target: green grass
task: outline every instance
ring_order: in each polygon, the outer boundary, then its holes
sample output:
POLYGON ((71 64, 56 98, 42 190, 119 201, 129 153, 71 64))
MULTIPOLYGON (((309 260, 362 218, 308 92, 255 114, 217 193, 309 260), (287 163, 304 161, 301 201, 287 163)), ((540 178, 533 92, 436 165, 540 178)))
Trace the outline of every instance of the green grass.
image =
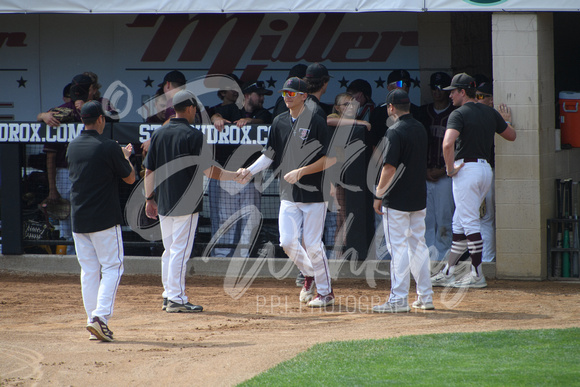
POLYGON ((547 330, 503 331, 476 333, 439 334, 416 336, 409 336, 380 340, 349 341, 318 344, 305 352, 241 384, 243 386, 341 386, 418 385, 439 386, 443 385, 496 386, 580 386, 580 328, 558 330, 547 330))

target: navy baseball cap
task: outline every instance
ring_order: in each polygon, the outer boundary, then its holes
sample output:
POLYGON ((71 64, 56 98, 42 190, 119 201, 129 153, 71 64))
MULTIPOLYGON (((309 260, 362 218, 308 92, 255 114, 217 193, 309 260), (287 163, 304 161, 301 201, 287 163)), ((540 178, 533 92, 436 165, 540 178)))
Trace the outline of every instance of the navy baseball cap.
POLYGON ((451 82, 450 86, 444 88, 443 90, 453 90, 458 88, 465 89, 472 89, 476 88, 476 82, 474 78, 469 75, 465 73, 459 73, 454 76, 451 82))
POLYGON ((325 76, 330 76, 326 67, 323 65, 317 62, 312 64, 307 67, 306 71, 305 78, 314 78, 316 79, 321 78, 325 76))
POLYGON ((411 79, 410 74, 407 70, 401 69, 396 69, 398 70, 393 70, 388 76, 387 80, 387 84, 390 84, 394 82, 401 81, 408 81, 408 83, 411 79))
POLYGON ((188 106, 193 106, 198 108, 197 100, 195 96, 191 91, 187 90, 181 90, 174 95, 172 100, 174 108, 184 108, 188 106))
POLYGON ((70 96, 73 101, 79 100, 86 101, 88 100, 89 92, 90 87, 92 83, 92 79, 88 75, 82 74, 77 74, 73 79, 71 83, 70 96))
POLYGON ((166 82, 172 82, 177 84, 181 86, 182 85, 186 84, 186 80, 184 74, 177 70, 173 70, 165 75, 162 83, 159 84, 158 87, 163 87, 166 82))
POLYGON ((437 88, 441 90, 446 87, 448 87, 451 83, 451 78, 447 73, 441 72, 436 72, 431 75, 430 80, 430 86, 433 90, 437 88))
POLYGON ((403 90, 398 88, 391 91, 387 94, 386 100, 386 104, 395 104, 393 105, 402 104, 408 104, 410 103, 410 99, 408 93, 403 90))
POLYGON ((286 91, 296 92, 303 93, 307 93, 307 85, 305 81, 297 77, 293 77, 286 80, 286 81, 283 88, 279 92, 286 91))
POLYGON ((306 75, 307 66, 304 64, 297 64, 291 68, 287 77, 287 79, 293 77, 304 78, 306 75))
POLYGON ((243 85, 242 90, 244 94, 250 94, 254 92, 260 95, 272 95, 273 91, 267 89, 264 82, 262 81, 249 81, 251 82, 247 82, 243 85))
POLYGON ((355 79, 349 84, 347 88, 347 92, 349 92, 353 93, 362 92, 364 96, 371 98, 372 96, 372 88, 368 81, 367 81, 363 79, 355 79))
POLYGON ((88 119, 97 118, 100 116, 105 116, 104 111, 100 102, 93 100, 87 102, 82 106, 81 111, 81 117, 83 120, 88 119))

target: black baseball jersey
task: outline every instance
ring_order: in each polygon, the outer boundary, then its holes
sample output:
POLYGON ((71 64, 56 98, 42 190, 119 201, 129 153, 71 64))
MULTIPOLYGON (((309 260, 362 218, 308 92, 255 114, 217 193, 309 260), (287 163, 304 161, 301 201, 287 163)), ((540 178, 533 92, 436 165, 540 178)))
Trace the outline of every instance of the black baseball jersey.
POLYGON ((155 172, 155 181, 158 209, 158 213, 165 216, 181 216, 191 214, 202 211, 203 183, 203 171, 211 166, 212 161, 211 152, 206 145, 205 137, 202 132, 190 126, 186 119, 178 118, 172 118, 169 123, 156 130, 152 136, 149 150, 144 161, 145 168, 155 172))
POLYGON ((327 111, 323 105, 317 97, 313 95, 308 95, 308 96, 305 102, 305 106, 316 114, 318 115, 326 121, 327 117, 327 111))
POLYGON ((387 146, 383 164, 389 164, 398 169, 392 183, 382 201, 383 206, 401 211, 418 211, 426 208, 426 189, 427 147, 428 141, 425 129, 421 123, 413 118, 409 113, 400 117, 398 121, 386 131, 387 146))
POLYGON ((132 167, 125 157, 118 143, 101 135, 95 130, 84 130, 69 144, 66 156, 69 167, 69 177, 71 181, 71 195, 70 193, 72 229, 74 233, 90 233, 105 230, 122 223, 122 215, 119 197, 119 180, 128 177, 132 171, 132 167))
POLYGON ((435 111, 433 103, 422 106, 422 122, 428 134, 428 151, 427 168, 445 168, 445 163, 443 155, 442 145, 447 124, 450 113, 455 110, 455 107, 450 103, 447 108, 440 112, 435 111))
MULTIPOLYGON (((369 134, 369 141, 371 146, 377 146, 384 137, 388 127, 386 123, 388 116, 386 103, 374 108, 370 115, 371 130, 369 134)), ((422 113, 420 107, 411 103, 410 112, 413 118, 422 121, 422 113)))
POLYGON ((324 200, 321 188, 322 184, 323 172, 304 176, 295 184, 289 184, 282 178, 285 174, 295 169, 311 164, 326 155, 329 138, 326 122, 322 117, 305 108, 297 119, 293 120, 289 111, 282 113, 275 118, 270 130, 266 146, 263 150, 263 154, 274 161, 272 166, 280 175, 280 199, 289 201, 307 203, 323 202, 324 200))
POLYGON ((461 133, 455 143, 455 160, 466 158, 476 158, 490 160, 492 151, 495 133, 501 133, 506 130, 507 124, 500 114, 495 109, 480 103, 468 102, 452 112, 448 120, 447 129, 455 129, 461 133))

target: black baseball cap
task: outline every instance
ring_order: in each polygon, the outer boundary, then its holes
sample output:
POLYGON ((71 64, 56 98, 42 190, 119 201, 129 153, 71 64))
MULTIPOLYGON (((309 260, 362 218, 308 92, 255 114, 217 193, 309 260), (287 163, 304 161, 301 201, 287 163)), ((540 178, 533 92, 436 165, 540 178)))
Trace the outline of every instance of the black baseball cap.
POLYGON ((326 67, 323 65, 317 62, 312 64, 307 67, 306 71, 305 78, 314 78, 316 79, 321 78, 325 76, 330 76, 326 67))
POLYGON ((87 102, 82 106, 81 111, 81 116, 82 120, 96 118, 100 116, 105 116, 104 111, 100 102, 93 100, 87 102))
POLYGON ((390 91, 387 95, 386 100, 386 104, 395 104, 393 105, 402 104, 408 104, 410 103, 410 99, 408 93, 402 89, 397 89, 390 91))
POLYGON ((465 89, 472 89, 476 88, 476 82, 474 78, 469 75, 465 73, 459 73, 454 76, 451 82, 450 86, 444 88, 443 90, 453 90, 458 88, 465 89))
POLYGON ((366 80, 360 79, 355 79, 349 84, 347 88, 347 92, 357 93, 358 92, 362 92, 364 96, 371 98, 372 96, 372 88, 370 84, 366 80))
POLYGON ((303 78, 307 75, 306 74, 307 66, 304 64, 297 64, 291 68, 288 74, 287 79, 294 77, 303 78))
POLYGON ((398 70, 393 70, 388 76, 387 80, 387 84, 390 84, 394 82, 401 81, 410 81, 411 79, 410 75, 408 71, 403 69, 396 69, 398 70))
POLYGON ((174 108, 184 108, 188 106, 193 106, 198 108, 197 100, 195 96, 191 91, 187 90, 181 90, 174 95, 172 100, 174 108))
POLYGON ((250 94, 254 92, 260 95, 272 95, 273 91, 266 88, 265 83, 262 81, 249 81, 251 82, 247 82, 242 86, 242 90, 244 94, 250 94))
POLYGON ((66 98, 70 98, 71 96, 71 89, 72 83, 68 83, 63 89, 63 97, 66 98))
POLYGON ((437 88, 442 89, 449 86, 451 83, 451 78, 447 73, 443 72, 436 72, 431 75, 430 80, 430 87, 434 89, 437 88))
POLYGON ((186 84, 186 80, 184 74, 177 70, 173 70, 168 73, 164 76, 163 82, 158 85, 158 87, 162 87, 164 86, 166 82, 171 82, 176 83, 181 86, 182 85, 186 84))
POLYGON ((493 95, 493 86, 491 82, 487 81, 488 82, 483 82, 477 85, 477 91, 478 91, 485 94, 493 95))
POLYGON ((289 91, 303 93, 307 93, 307 85, 305 81, 297 77, 294 77, 287 79, 283 87, 280 91, 280 92, 285 91, 289 91))
POLYGON ((89 92, 90 87, 92 83, 92 79, 88 75, 82 74, 77 74, 73 79, 71 83, 70 96, 73 101, 79 100, 86 101, 88 100, 89 92))

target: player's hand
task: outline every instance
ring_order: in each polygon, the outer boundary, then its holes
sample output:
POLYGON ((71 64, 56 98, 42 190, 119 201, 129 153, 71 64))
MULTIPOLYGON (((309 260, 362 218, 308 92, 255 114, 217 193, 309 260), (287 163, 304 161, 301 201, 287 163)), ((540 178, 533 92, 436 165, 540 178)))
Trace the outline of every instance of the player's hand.
POLYGON ((252 119, 250 118, 243 118, 236 121, 235 120, 236 127, 237 125, 240 129, 241 128, 247 125, 252 119))
POLYGON ((213 123, 214 127, 220 132, 223 131, 225 124, 231 124, 231 121, 227 120, 223 118, 217 118, 219 119, 215 119, 213 123))
POLYGON ((151 139, 149 139, 145 141, 141 144, 141 148, 144 155, 145 154, 148 152, 150 145, 151 139))
POLYGON ((157 203, 153 200, 147 200, 145 208, 146 212, 146 216, 151 219, 157 219, 158 215, 158 210, 157 203))
POLYGON ((74 103, 75 108, 79 111, 81 111, 83 104, 84 106, 85 101, 81 100, 76 100, 74 103))
POLYGON ((454 166, 450 172, 448 169, 447 174, 447 176, 451 177, 457 174, 459 171, 465 164, 463 161, 459 166, 454 166))
POLYGON ((50 190, 49 193, 48 197, 42 202, 48 204, 53 204, 57 202, 61 197, 60 193, 56 189, 54 190, 50 190))
POLYGON ((383 215, 382 208, 382 200, 380 199, 374 199, 373 206, 375 213, 377 213, 379 215, 383 215))
POLYGON ((497 109, 500 114, 505 121, 507 121, 511 122, 512 118, 511 115, 511 109, 505 104, 500 104, 498 108, 497 109))
POLYGON ((294 184, 302 177, 300 169, 296 169, 294 170, 293 170, 284 175, 284 178, 288 183, 293 184, 294 184))
POLYGON ((132 144, 128 144, 128 145, 122 148, 123 153, 125 158, 128 160, 132 153, 133 149, 132 144))
POLYGON ((54 112, 46 112, 41 114, 42 121, 44 121, 48 126, 52 127, 56 127, 60 126, 61 122, 54 117, 54 112))
POLYGON ((236 173, 235 181, 242 184, 245 184, 249 182, 253 176, 249 169, 245 168, 239 168, 236 173))

